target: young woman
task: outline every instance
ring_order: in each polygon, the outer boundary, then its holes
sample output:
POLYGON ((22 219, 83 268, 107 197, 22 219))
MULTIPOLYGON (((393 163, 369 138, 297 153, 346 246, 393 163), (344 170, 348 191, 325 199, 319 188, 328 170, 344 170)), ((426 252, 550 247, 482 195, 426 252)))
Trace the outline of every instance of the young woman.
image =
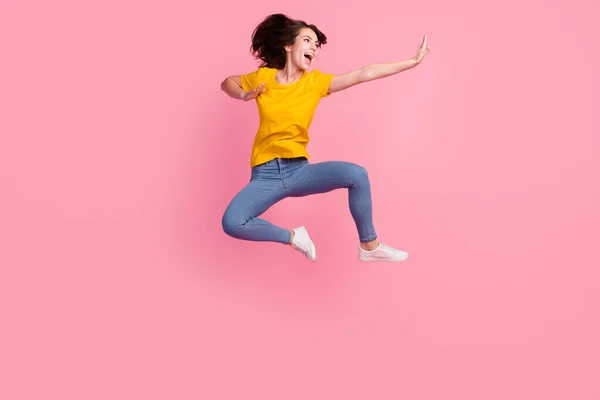
POLYGON ((231 97, 245 101, 255 100, 258 107, 260 122, 255 138, 250 160, 251 176, 249 183, 235 196, 226 209, 222 219, 222 227, 228 235, 241 240, 276 242, 289 245, 303 253, 311 261, 316 261, 316 248, 305 227, 287 230, 258 217, 277 202, 287 197, 301 197, 344 188, 348 190, 350 211, 358 232, 358 258, 362 261, 380 261, 395 262, 407 260, 407 252, 392 248, 379 241, 372 220, 372 203, 369 179, 364 167, 351 163, 338 161, 309 163, 306 147, 309 141, 309 128, 320 99, 358 84, 393 75, 418 66, 429 50, 426 35, 415 56, 409 60, 392 63, 373 64, 339 75, 327 74, 316 70, 308 71, 315 61, 322 45, 326 44, 327 38, 317 27, 281 14, 274 14, 269 16, 256 27, 252 35, 252 54, 263 62, 257 70, 241 76, 229 76, 221 84, 222 90, 231 97))

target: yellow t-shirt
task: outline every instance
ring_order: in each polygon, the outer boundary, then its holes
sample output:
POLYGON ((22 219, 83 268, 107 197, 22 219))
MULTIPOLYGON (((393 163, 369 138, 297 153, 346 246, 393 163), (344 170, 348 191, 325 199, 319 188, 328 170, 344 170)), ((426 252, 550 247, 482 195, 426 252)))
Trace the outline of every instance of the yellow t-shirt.
POLYGON ((306 71, 298 81, 290 84, 282 84, 277 82, 275 77, 277 69, 264 67, 245 75, 241 76, 242 89, 249 91, 264 83, 266 91, 256 98, 260 120, 253 146, 250 163, 251 167, 264 163, 276 158, 282 158, 309 157, 306 147, 310 139, 308 131, 321 98, 328 96, 328 91, 333 75, 323 73, 317 70, 306 71))

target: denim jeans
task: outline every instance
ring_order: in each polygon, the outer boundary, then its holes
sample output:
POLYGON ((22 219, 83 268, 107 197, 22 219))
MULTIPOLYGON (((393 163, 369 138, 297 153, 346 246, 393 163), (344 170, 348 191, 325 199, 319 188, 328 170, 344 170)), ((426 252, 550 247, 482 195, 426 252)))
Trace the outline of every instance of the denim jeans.
POLYGON ((258 217, 277 202, 288 197, 300 197, 328 192, 337 189, 348 188, 349 208, 357 229, 360 242, 367 242, 377 239, 372 220, 372 202, 369 178, 366 169, 350 162, 332 161, 310 164, 306 158, 278 158, 252 168, 250 181, 230 202, 222 218, 222 226, 225 233, 237 239, 256 241, 269 241, 290 244, 291 232, 258 217))

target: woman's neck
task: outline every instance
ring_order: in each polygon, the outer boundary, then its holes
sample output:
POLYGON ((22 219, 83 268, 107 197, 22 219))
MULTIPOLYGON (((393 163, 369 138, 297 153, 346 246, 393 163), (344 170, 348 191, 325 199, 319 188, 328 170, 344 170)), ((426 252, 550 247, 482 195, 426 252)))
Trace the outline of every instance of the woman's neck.
POLYGON ((291 64, 287 64, 282 70, 278 70, 276 75, 278 83, 287 84, 295 82, 301 78, 304 72, 302 69, 295 67, 289 65, 291 64))

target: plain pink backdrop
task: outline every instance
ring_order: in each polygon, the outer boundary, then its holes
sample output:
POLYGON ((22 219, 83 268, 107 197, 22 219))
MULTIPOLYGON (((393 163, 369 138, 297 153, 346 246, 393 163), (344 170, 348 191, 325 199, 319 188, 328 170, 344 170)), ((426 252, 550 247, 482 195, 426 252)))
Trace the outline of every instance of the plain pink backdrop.
POLYGON ((591 0, 506 2, 301 1, 285 7, 280 2, 90 1, 3 1, 0 6, 0 399, 227 399, 596 400, 600 398, 600 263, 597 249, 600 229, 599 6, 591 0), (349 160, 367 167, 372 180, 376 228, 382 240, 410 252, 410 261, 400 265, 364 265, 356 260, 356 235, 344 191, 280 202, 264 215, 284 227, 307 225, 319 250, 316 265, 284 245, 235 241, 221 231, 220 220, 227 203, 249 179, 248 159, 257 121, 256 105, 232 100, 219 90, 223 77, 252 71, 258 65, 248 53, 251 31, 267 14, 282 12, 318 25, 330 38, 315 67, 333 74, 374 63, 411 58, 427 32, 432 50, 419 68, 324 98, 312 126, 311 160, 349 160))

